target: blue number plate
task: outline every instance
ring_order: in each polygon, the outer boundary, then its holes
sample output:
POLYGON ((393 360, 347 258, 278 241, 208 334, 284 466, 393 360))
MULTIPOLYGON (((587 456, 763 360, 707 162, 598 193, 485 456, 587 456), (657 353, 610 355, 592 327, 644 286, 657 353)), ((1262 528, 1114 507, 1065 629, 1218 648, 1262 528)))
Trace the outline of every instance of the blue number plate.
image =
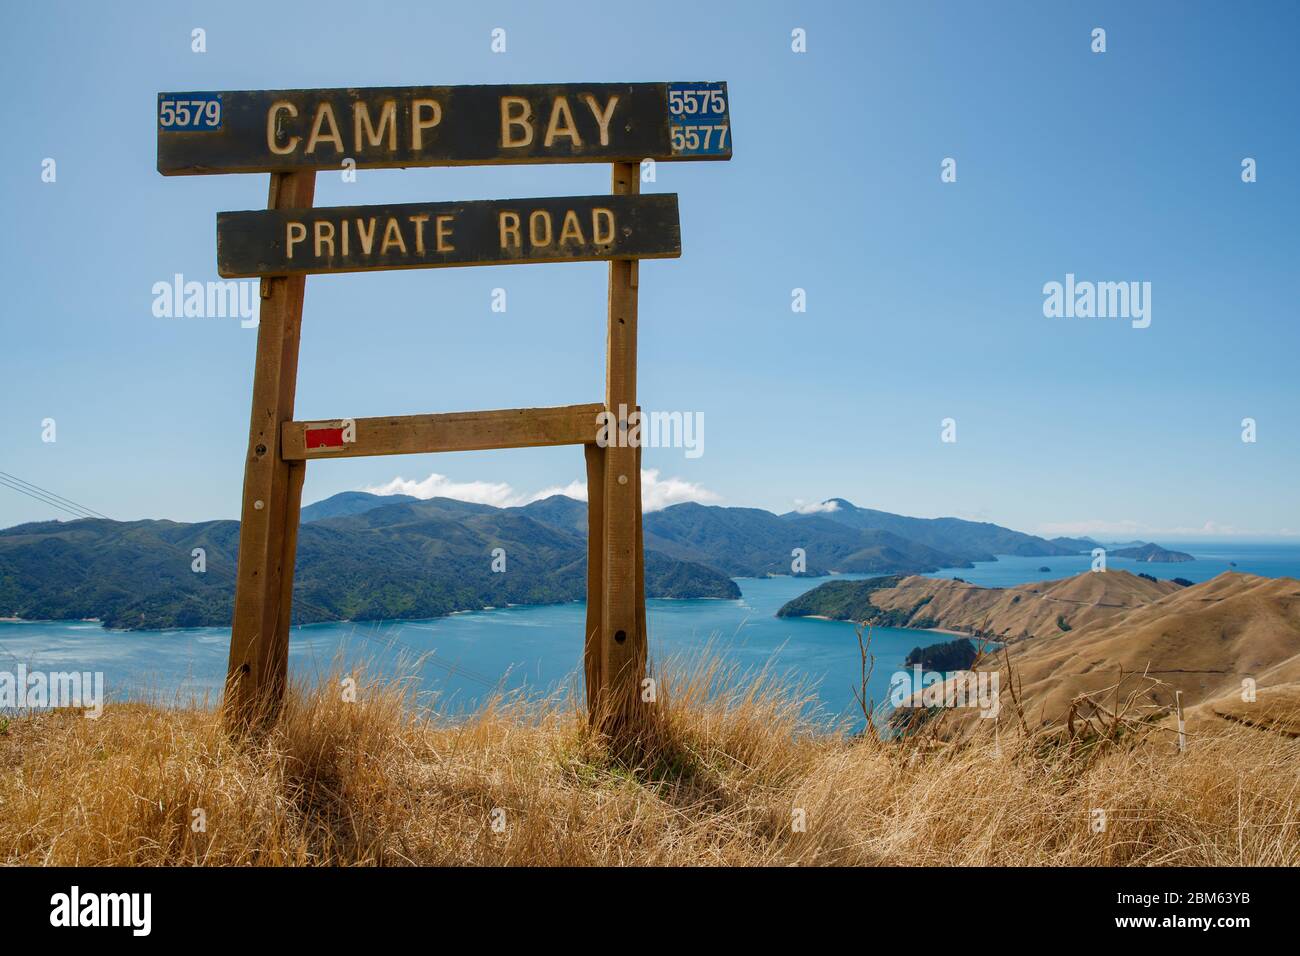
POLYGON ((158 121, 160 130, 173 131, 209 131, 220 130, 222 123, 222 105, 220 93, 162 93, 158 99, 158 121))
POLYGON ((730 128, 726 84, 721 82, 675 83, 668 85, 668 105, 672 151, 675 156, 694 156, 727 155, 731 152, 730 128))

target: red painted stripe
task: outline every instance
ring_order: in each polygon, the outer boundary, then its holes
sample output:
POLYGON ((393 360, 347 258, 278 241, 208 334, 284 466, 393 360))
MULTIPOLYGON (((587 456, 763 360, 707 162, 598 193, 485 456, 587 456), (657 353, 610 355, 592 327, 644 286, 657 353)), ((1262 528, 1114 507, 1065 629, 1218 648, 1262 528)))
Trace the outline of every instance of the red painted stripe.
POLYGON ((318 428, 314 429, 306 429, 306 449, 342 447, 344 443, 343 436, 343 428, 318 428))

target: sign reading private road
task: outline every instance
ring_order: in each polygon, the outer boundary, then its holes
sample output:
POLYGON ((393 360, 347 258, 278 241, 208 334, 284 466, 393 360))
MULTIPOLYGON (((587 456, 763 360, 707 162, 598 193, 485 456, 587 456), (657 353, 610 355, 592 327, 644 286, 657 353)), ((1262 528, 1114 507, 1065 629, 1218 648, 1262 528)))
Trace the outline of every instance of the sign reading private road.
POLYGON ((333 207, 218 213, 218 274, 228 277, 367 271, 371 270, 633 258, 664 258, 680 256, 678 201, 676 194, 646 194, 333 207))
POLYGON ((336 169, 349 159, 359 168, 505 164, 725 160, 733 155, 727 89, 724 82, 679 83, 511 85, 179 93, 159 93, 157 170, 166 175, 336 169))

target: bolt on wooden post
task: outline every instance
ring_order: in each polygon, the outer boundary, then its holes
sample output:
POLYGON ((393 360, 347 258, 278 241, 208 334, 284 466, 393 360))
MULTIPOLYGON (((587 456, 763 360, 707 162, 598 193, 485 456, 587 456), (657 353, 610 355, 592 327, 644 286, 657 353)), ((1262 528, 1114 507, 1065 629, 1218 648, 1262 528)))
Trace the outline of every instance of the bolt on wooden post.
POLYGON ((531 85, 169 93, 158 94, 158 170, 165 175, 270 173, 268 209, 217 214, 218 272, 224 278, 261 277, 263 294, 244 485, 235 604, 224 712, 232 731, 264 726, 276 719, 285 693, 296 543, 306 462, 310 459, 570 444, 583 445, 589 489, 587 615, 583 654, 589 710, 615 732, 635 724, 647 656, 639 447, 626 439, 636 404, 637 292, 640 259, 680 256, 678 200, 675 194, 640 195, 638 170, 642 161, 728 160, 732 153, 728 95, 725 82, 531 85), (605 400, 587 405, 310 421, 293 419, 306 275, 321 273, 609 260, 605 400), (362 168, 516 164, 611 163, 613 171, 610 195, 323 208, 313 206, 315 172, 338 169, 345 158, 362 168), (601 415, 616 417, 615 441, 601 443, 601 415))

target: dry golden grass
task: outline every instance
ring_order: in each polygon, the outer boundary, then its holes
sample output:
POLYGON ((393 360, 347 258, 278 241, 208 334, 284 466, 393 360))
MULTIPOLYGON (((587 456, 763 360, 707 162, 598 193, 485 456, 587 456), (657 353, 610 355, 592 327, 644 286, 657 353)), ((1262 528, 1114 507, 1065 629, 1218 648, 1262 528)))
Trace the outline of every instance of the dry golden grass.
POLYGON ((659 722, 636 760, 613 758, 570 702, 498 702, 455 724, 413 708, 408 683, 363 684, 355 704, 342 701, 336 681, 313 691, 295 688, 278 729, 257 744, 231 742, 213 710, 111 705, 97 721, 56 713, 12 719, 0 735, 0 862, 15 864, 125 865, 505 864, 520 865, 846 864, 851 865, 1299 865, 1300 853, 1300 741, 1238 725, 1199 735, 1180 756, 1167 733, 1129 734, 1120 740, 1067 749, 1004 720, 996 741, 988 733, 960 746, 886 742, 814 725, 804 717, 807 694, 765 673, 741 682, 713 657, 670 665, 660 677, 659 722), (1106 829, 1092 832, 1090 810, 1106 810, 1106 829), (806 813, 806 833, 791 829, 795 809, 806 813), (505 812, 502 832, 491 826, 496 807, 505 812), (206 830, 194 828, 196 808, 204 813, 206 830))

